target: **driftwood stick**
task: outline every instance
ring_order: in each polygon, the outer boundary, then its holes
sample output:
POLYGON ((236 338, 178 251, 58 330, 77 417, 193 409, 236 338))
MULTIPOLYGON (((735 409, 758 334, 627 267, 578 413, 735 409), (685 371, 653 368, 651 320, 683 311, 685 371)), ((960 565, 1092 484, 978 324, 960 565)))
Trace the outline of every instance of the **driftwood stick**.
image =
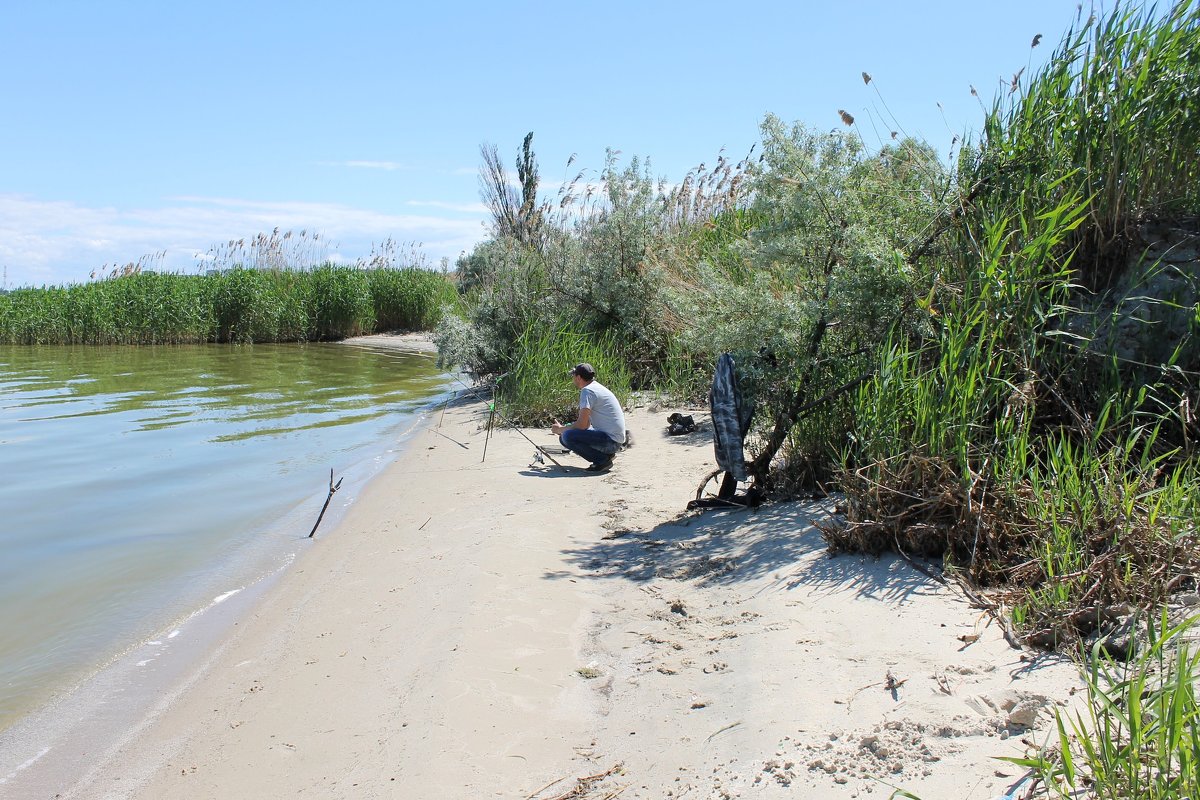
MULTIPOLYGON (((588 776, 576 778, 574 786, 566 791, 548 800, 573 800, 583 797, 591 789, 593 784, 597 783, 612 775, 621 771, 623 764, 619 762, 609 769, 603 772, 588 776)), ((543 791, 564 779, 557 779, 527 798, 527 800, 531 800, 543 791)), ((616 795, 610 794, 606 797, 612 797, 616 795)))
POLYGON ((897 533, 893 533, 893 539, 897 553, 911 566, 928 577, 944 585, 948 585, 947 581, 944 576, 936 574, 926 566, 917 562, 906 553, 900 544, 897 533))
POLYGON ((969 587, 961 576, 955 574, 955 583, 967 598, 973 606, 988 613, 999 624, 1005 639, 1013 649, 1024 650, 1023 646, 1007 621, 1004 613, 998 604, 979 595, 969 587))
POLYGON ((320 513, 308 538, 313 538, 333 496, 340 487, 344 478, 339 478, 335 485, 332 477, 334 476, 333 469, 331 468, 328 494, 320 513))
POLYGON ((496 413, 495 410, 495 393, 493 392, 492 400, 489 404, 489 414, 485 436, 485 440, 481 462, 483 464, 486 460, 486 456, 488 444, 492 430, 496 413))
POLYGON ((718 469, 708 474, 697 488, 696 495, 696 500, 700 500, 702 498, 704 490, 710 481, 711 481, 723 471, 719 467, 718 469))

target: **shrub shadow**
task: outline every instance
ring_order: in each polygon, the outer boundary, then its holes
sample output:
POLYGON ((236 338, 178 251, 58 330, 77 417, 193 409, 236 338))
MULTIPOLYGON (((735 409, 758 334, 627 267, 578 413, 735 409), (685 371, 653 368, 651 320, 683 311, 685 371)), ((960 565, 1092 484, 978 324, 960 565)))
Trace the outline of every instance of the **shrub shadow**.
MULTIPOLYGON (((878 559, 853 555, 830 556, 816 523, 833 520, 833 500, 777 503, 752 510, 689 512, 647 530, 615 529, 599 541, 564 551, 568 561, 591 579, 621 579, 641 583, 657 580, 689 580, 701 585, 735 586, 771 576, 770 590, 788 590, 806 586, 831 594, 848 593, 891 601, 936 591, 938 584, 899 558, 886 555, 878 559)), ((576 572, 546 573, 548 579, 579 578, 576 572)))

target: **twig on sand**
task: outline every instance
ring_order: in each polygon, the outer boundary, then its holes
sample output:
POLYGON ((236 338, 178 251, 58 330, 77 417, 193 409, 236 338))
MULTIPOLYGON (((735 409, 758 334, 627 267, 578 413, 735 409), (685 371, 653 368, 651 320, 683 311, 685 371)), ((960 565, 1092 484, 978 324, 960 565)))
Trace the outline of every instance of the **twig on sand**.
POLYGON ((848 711, 857 695, 869 688, 882 685, 885 683, 881 681, 865 685, 856 690, 845 703, 848 711))
MULTIPOLYGON (((589 776, 576 778, 574 786, 565 792, 547 800, 571 800, 581 797, 591 789, 592 785, 599 782, 622 769, 623 764, 619 762, 606 771, 589 776)), ((526 800, 532 800, 548 788, 565 779, 561 778, 550 782, 526 798, 526 800)), ((623 788, 605 795, 605 799, 615 797, 623 791, 623 788)))
POLYGON ((741 725, 743 721, 737 721, 719 729, 707 737, 705 741, 707 743, 720 734, 731 729, 741 725))
POLYGON ((328 494, 320 513, 312 530, 307 538, 313 538, 333 495, 340 487, 344 478, 339 478, 335 486, 333 479, 333 469, 331 469, 329 483, 329 487, 328 494))
POLYGON ((481 463, 485 462, 488 444, 493 427, 496 414, 495 405, 495 388, 493 388, 492 399, 489 403, 489 414, 481 463))
POLYGON ((1023 646, 1013 631, 1000 605, 976 593, 959 577, 955 582, 958 587, 968 599, 973 606, 990 614, 1000 626, 1005 639, 1013 649, 1022 650, 1023 646))
POLYGON ((863 691, 869 688, 881 686, 887 691, 891 692, 894 699, 898 700, 898 694, 897 690, 907 682, 907 678, 898 678, 893 675, 889 668, 886 673, 886 679, 883 681, 874 682, 861 687, 855 691, 845 703, 848 711, 856 696, 863 691))
MULTIPOLYGON (((1022 644, 1013 632, 1004 614, 998 604, 983 597, 970 588, 959 575, 953 573, 954 583, 967 598, 973 606, 990 614, 1000 626, 1006 640, 1014 649, 1023 650, 1022 644)), ((893 532, 893 539, 896 551, 908 564, 932 579, 950 587, 950 583, 945 576, 935 573, 927 567, 917 562, 906 553, 900 544, 898 536, 893 532)), ((968 645, 974 642, 961 639, 968 645)))

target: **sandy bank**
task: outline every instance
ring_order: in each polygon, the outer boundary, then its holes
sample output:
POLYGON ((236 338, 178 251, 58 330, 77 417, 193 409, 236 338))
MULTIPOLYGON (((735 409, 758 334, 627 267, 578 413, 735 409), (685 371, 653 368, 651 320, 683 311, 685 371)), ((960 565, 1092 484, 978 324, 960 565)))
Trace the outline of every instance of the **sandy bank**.
POLYGON ((433 341, 432 334, 427 332, 409 332, 407 333, 387 333, 366 335, 346 338, 340 342, 347 345, 376 347, 382 348, 436 353, 437 349, 433 341))
MULTIPOLYGON (((830 512, 826 505, 783 504, 751 512, 680 514, 713 459, 708 427, 684 437, 666 437, 665 412, 630 417, 638 441, 607 475, 586 474, 573 456, 560 457, 571 469, 531 468, 532 447, 512 430, 493 432, 483 461, 486 410, 476 403, 433 414, 428 426, 354 504, 336 530, 322 530, 298 563, 177 698, 164 701, 155 718, 121 742, 96 744, 95 767, 83 784, 61 794, 70 798, 555 798, 578 786, 575 779, 605 773, 572 797, 849 797, 890 795, 889 783, 931 799, 999 796, 1021 773, 993 756, 1015 754, 1047 735, 1051 709, 1079 682, 1071 666, 1012 651, 994 626, 953 593, 900 561, 828 557, 812 523, 830 512)), ((535 441, 554 443, 543 431, 529 431, 535 441)))

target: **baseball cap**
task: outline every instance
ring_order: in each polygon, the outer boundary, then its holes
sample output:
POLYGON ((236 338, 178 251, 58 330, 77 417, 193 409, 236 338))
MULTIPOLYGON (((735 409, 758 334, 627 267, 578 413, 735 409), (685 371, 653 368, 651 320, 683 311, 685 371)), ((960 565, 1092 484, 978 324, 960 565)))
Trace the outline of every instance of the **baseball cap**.
POLYGON ((571 370, 569 374, 579 376, 589 380, 594 378, 595 372, 593 366, 589 363, 584 362, 578 364, 571 370))

